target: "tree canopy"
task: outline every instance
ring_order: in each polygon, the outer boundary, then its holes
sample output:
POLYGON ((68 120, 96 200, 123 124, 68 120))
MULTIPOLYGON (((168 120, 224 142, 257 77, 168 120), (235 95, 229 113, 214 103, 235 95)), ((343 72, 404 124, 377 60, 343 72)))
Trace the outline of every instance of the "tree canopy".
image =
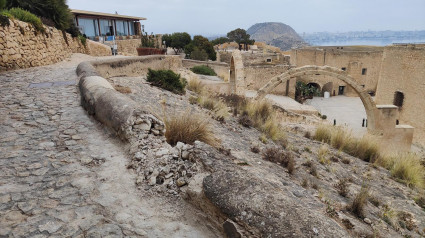
POLYGON ((220 37, 211 41, 213 45, 218 45, 223 44, 229 42, 230 42, 229 38, 225 37, 220 37))
MULTIPOLYGON (((247 45, 254 44, 255 40, 250 39, 250 35, 248 34, 247 34, 246 30, 239 28, 236 29, 227 33, 227 36, 230 41, 234 41, 235 42, 239 45, 244 44, 245 48, 246 51, 247 49, 247 45)), ((241 49, 241 46, 240 47, 241 49)))
POLYGON ((206 53, 208 59, 212 60, 216 60, 216 53, 214 49, 213 44, 206 38, 200 35, 196 35, 198 36, 194 36, 194 38, 191 43, 186 46, 185 48, 185 52, 190 58, 194 59, 195 55, 197 58, 195 59, 199 60, 203 60, 204 59, 199 59, 199 54, 203 55, 202 54, 202 52, 206 53), (193 56, 192 53, 196 53, 193 56))
POLYGON ((187 45, 191 42, 191 38, 189 34, 185 32, 178 32, 170 35, 168 34, 163 35, 162 38, 162 39, 165 43, 166 47, 172 47, 176 54, 182 51, 185 47, 187 45))
POLYGON ((66 0, 7 0, 7 8, 21 8, 30 12, 40 17, 48 19, 53 22, 56 28, 62 30, 66 30, 70 28, 73 24, 72 15, 68 6, 66 3, 66 0))

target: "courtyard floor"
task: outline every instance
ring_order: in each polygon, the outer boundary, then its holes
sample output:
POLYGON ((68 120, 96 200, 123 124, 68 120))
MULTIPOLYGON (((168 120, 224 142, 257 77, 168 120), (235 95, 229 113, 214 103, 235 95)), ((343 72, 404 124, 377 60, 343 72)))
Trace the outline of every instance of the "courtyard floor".
POLYGON ((313 99, 307 100, 305 104, 310 105, 317 109, 322 115, 326 115, 328 120, 333 123, 335 119, 337 125, 343 125, 353 130, 354 135, 358 136, 362 136, 367 132, 367 128, 362 126, 362 121, 367 118, 365 109, 363 104, 360 98, 358 97, 335 96, 330 98, 318 97, 314 97, 313 99))

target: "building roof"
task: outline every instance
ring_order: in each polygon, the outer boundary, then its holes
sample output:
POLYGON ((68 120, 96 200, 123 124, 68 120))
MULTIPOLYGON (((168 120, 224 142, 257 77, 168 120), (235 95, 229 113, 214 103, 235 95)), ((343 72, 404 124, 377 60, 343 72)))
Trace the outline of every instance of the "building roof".
POLYGON ((147 18, 141 17, 129 16, 116 14, 104 13, 88 11, 81 10, 71 9, 71 13, 72 13, 75 15, 80 15, 95 16, 111 18, 116 18, 128 20, 147 20, 147 18))

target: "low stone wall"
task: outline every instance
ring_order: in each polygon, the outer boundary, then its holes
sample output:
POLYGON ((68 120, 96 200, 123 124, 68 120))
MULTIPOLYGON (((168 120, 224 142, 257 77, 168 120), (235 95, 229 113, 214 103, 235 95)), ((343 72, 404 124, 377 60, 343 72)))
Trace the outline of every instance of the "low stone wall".
MULTIPOLYGON (((282 74, 288 71, 290 67, 289 65, 279 65, 275 66, 253 66, 244 68, 246 89, 253 90, 257 91, 267 83, 274 77, 282 74)), ((281 84, 275 88, 270 92, 273 94, 281 95, 286 96, 286 84, 281 84)))
POLYGON ((182 62, 183 62, 183 67, 189 69, 195 66, 204 65, 208 66, 214 70, 217 74, 217 76, 221 78, 225 81, 228 82, 229 80, 229 71, 230 67, 227 63, 223 63, 211 61, 200 61, 184 59, 182 62))
POLYGON ((141 43, 141 39, 129 39, 125 40, 118 40, 116 41, 118 53, 123 55, 132 56, 137 56, 138 54, 136 48, 140 47, 141 43))
POLYGON ((127 57, 119 60, 115 59, 96 61, 91 62, 91 64, 96 70, 99 75, 105 78, 108 78, 120 76, 137 76, 146 75, 149 68, 157 70, 160 69, 167 69, 175 71, 179 70, 182 66, 182 59, 178 56, 174 56, 152 55, 154 56, 132 57, 127 57))
POLYGON ((98 42, 92 41, 87 39, 86 52, 86 54, 88 54, 92 56, 108 56, 112 55, 112 52, 110 47, 98 42))
POLYGON ((24 68, 47 65, 61 61, 68 57, 73 53, 79 53, 92 54, 96 56, 111 55, 111 51, 108 47, 98 43, 87 41, 87 47, 83 45, 78 38, 73 38, 70 34, 64 33, 56 28, 45 26, 45 33, 37 32, 33 26, 27 23, 15 20, 10 20, 10 26, 0 27, 0 70, 6 70, 24 68))

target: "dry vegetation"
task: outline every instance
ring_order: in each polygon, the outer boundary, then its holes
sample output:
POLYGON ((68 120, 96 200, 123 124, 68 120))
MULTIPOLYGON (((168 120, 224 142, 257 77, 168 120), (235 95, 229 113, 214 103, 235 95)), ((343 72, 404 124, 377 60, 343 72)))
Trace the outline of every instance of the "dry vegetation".
POLYGON ((215 137, 208 120, 201 115, 191 113, 189 110, 183 113, 174 112, 164 118, 166 129, 165 137, 166 137, 168 143, 174 146, 177 142, 181 142, 189 144, 193 144, 196 140, 204 142, 212 146, 218 146, 218 141, 215 137))
POLYGON ((359 217, 363 217, 364 215, 363 210, 364 212, 364 207, 366 204, 368 200, 369 192, 369 187, 366 185, 362 185, 361 189, 360 190, 356 195, 354 199, 350 205, 349 204, 348 210, 349 210, 354 214, 359 217))
MULTIPOLYGON (((336 127, 329 125, 318 125, 313 139, 329 144, 333 147, 365 161, 375 163, 389 170, 393 177, 409 186, 423 188, 425 185, 425 169, 417 155, 410 153, 387 155, 382 151, 376 138, 370 135, 366 135, 359 139, 353 137, 351 132, 341 127, 336 127)), ((324 149, 319 150, 319 161, 322 163, 326 162, 324 154, 324 149)))
POLYGON ((263 159, 269 161, 280 164, 282 166, 288 169, 288 173, 293 174, 295 170, 295 161, 293 155, 288 151, 284 151, 276 147, 271 147, 264 150, 263 155, 263 159))
POLYGON ((131 89, 128 87, 123 86, 119 85, 115 85, 114 87, 116 91, 121 92, 119 93, 127 94, 132 93, 131 89))

